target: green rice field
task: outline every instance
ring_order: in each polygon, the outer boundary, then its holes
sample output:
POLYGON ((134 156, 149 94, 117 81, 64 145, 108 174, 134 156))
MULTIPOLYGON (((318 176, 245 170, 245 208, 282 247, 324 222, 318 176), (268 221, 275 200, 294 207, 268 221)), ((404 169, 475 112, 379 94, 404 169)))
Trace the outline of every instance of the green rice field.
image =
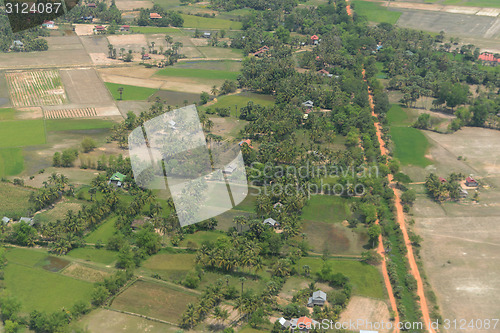
POLYGON ((211 29, 238 30, 242 28, 242 22, 236 22, 224 19, 214 18, 208 18, 185 14, 180 14, 184 20, 183 27, 188 28, 211 29))
POLYGON ((115 100, 120 100, 120 95, 117 88, 123 88, 122 100, 146 100, 160 89, 149 88, 134 86, 105 82, 105 84, 115 100))
POLYGON ((110 251, 105 249, 99 249, 87 247, 82 248, 77 248, 70 251, 67 255, 71 257, 77 258, 89 261, 92 261, 105 264, 110 264, 115 261, 117 256, 117 252, 110 251))
POLYGON ((42 119, 37 119, 31 120, 5 121, 0 122, 0 148, 7 147, 18 147, 45 144, 46 142, 44 124, 42 119))
POLYGON ((170 67, 159 70, 156 74, 157 75, 176 77, 197 78, 205 79, 220 80, 236 80, 240 72, 227 71, 221 70, 198 69, 192 68, 179 68, 170 67))
POLYGON ((391 11, 384 7, 380 4, 375 2, 368 2, 357 0, 353 1, 354 7, 354 12, 361 16, 365 16, 368 21, 380 23, 384 22, 385 23, 395 24, 398 20, 402 13, 395 11, 391 11))
POLYGON ((102 129, 111 128, 115 123, 111 121, 104 120, 98 119, 58 119, 56 120, 46 120, 46 129, 48 132, 61 131, 84 130, 95 129, 102 129))

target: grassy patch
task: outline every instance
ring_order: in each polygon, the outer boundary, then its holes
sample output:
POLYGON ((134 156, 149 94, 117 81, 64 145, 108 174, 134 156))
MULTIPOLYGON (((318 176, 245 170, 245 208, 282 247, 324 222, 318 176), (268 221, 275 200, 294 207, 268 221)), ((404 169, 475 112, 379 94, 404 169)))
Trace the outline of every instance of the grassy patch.
POLYGON ((82 300, 90 301, 90 297, 93 286, 91 283, 78 280, 55 273, 49 272, 41 268, 34 268, 25 266, 10 262, 5 269, 5 283, 6 289, 22 303, 22 311, 28 313, 34 310, 51 312, 70 307, 78 301, 82 300))
POLYGON ((408 116, 401 106, 397 104, 393 104, 387 113, 386 117, 390 125, 395 126, 403 125, 407 125, 408 116))
POLYGON ((188 242, 193 242, 199 246, 204 242, 209 241, 214 241, 218 239, 219 238, 223 238, 227 237, 224 233, 217 231, 198 231, 197 233, 191 234, 186 235, 185 239, 180 243, 180 246, 187 246, 188 242))
POLYGON ((197 299, 195 294, 187 292, 180 288, 172 287, 159 283, 141 281, 137 281, 114 300, 111 307, 117 309, 141 314, 175 323, 177 324, 188 303, 195 303, 197 299))
POLYGON ((20 148, 4 148, 0 150, 0 177, 11 176, 16 175, 20 173, 24 170, 24 163, 23 150, 20 148))
POLYGON ((392 24, 395 24, 398 20, 402 13, 395 11, 391 11, 379 4, 374 2, 367 2, 357 0, 359 1, 353 1, 354 6, 354 10, 358 15, 366 17, 368 21, 380 23, 384 22, 392 24))
POLYGON ((131 29, 130 29, 132 33, 141 34, 175 34, 182 33, 182 30, 176 28, 168 27, 163 27, 143 26, 138 26, 136 27, 131 27, 131 29))
POLYGON ((206 79, 223 80, 236 80, 239 74, 238 72, 218 70, 199 69, 189 68, 179 68, 170 67, 159 70, 156 74, 157 75, 175 77, 198 78, 206 79))
POLYGON ((270 106, 274 104, 274 97, 267 95, 258 94, 252 93, 243 93, 236 95, 222 96, 219 98, 217 98, 217 102, 209 106, 202 106, 197 109, 203 110, 209 107, 217 107, 222 108, 227 107, 231 107, 231 115, 236 117, 235 105, 239 109, 247 105, 250 100, 255 104, 259 104, 265 106, 270 106))
POLYGON ((14 216, 21 216, 25 215, 30 205, 28 201, 31 191, 23 187, 15 186, 9 183, 0 182, 0 218, 5 215, 11 218, 14 216))
MULTIPOLYGON (((353 293, 357 295, 382 299, 385 297, 385 289, 380 272, 374 267, 357 261, 337 260, 330 259, 328 261, 332 266, 335 272, 339 272, 342 273, 348 277, 353 286, 353 293)), ((311 273, 314 274, 322 268, 324 262, 319 258, 301 258, 297 267, 301 270, 304 265, 308 265, 311 269, 311 273)))
POLYGON ((85 241, 89 243, 94 243, 94 244, 100 241, 104 243, 107 243, 108 239, 112 236, 116 230, 114 224, 118 217, 115 216, 108 219, 103 223, 95 230, 93 231, 85 237, 85 241))
POLYGON ((120 95, 117 88, 123 88, 122 100, 147 100, 151 96, 158 91, 158 89, 142 87, 134 86, 105 82, 105 84, 115 100, 120 100, 120 95))
POLYGON ((154 273, 158 274, 164 278, 172 280, 180 280, 184 278, 186 274, 194 268, 195 264, 195 254, 183 253, 174 254, 168 253, 159 253, 147 259, 142 265, 142 267, 154 273))
POLYGON ((19 248, 9 248, 6 254, 6 257, 9 263, 14 263, 34 267, 38 263, 46 258, 49 254, 45 251, 39 251, 31 249, 19 248))
POLYGON ((53 208, 39 214, 40 216, 41 221, 54 222, 57 220, 63 220, 65 217, 68 211, 71 210, 75 213, 79 211, 80 210, 82 205, 78 203, 73 203, 66 202, 62 203, 59 203, 53 208))
POLYGON ((201 17, 193 15, 181 14, 184 20, 183 26, 187 28, 212 29, 238 30, 242 28, 242 22, 236 22, 224 19, 213 18, 209 18, 201 17))
POLYGON ((324 222, 305 220, 304 229, 307 239, 312 251, 318 253, 322 253, 326 250, 333 255, 341 255, 345 254, 354 255, 360 255, 364 250, 363 246, 366 245, 368 238, 366 234, 366 230, 361 227, 354 229, 349 228, 337 223, 336 224, 324 222))
POLYGON ((319 195, 315 195, 308 201, 302 212, 302 218, 305 220, 319 221, 331 223, 341 222, 351 217, 350 207, 351 203, 349 199, 344 198, 337 196, 319 195))
POLYGON ((68 256, 85 260, 97 262, 105 264, 110 264, 115 261, 117 256, 117 252, 115 252, 103 249, 98 249, 86 247, 84 248, 77 248, 68 252, 68 256))
POLYGON ((424 134, 420 130, 409 127, 391 127, 390 133, 395 146, 395 157, 398 158, 403 165, 412 165, 424 167, 431 164, 431 161, 425 157, 427 151, 429 147, 428 141, 424 134))
POLYGON ((46 142, 44 124, 42 119, 37 119, 35 120, 5 121, 0 123, 0 147, 16 147, 45 144, 46 142))
POLYGON ((381 62, 376 62, 376 66, 378 70, 378 75, 377 73, 376 78, 381 79, 386 79, 388 78, 385 72, 384 71, 384 64, 381 62))
POLYGON ((57 120, 46 120, 46 130, 51 132, 56 131, 64 131, 81 130, 98 129, 102 129, 111 128, 115 123, 111 121, 96 119, 59 119, 57 120))
POLYGON ((15 110, 11 108, 0 108, 0 121, 9 120, 14 120, 15 116, 15 110))
POLYGON ((184 61, 176 63, 174 68, 186 68, 195 69, 214 70, 236 72, 241 69, 241 61, 225 60, 206 60, 208 61, 202 60, 194 60, 192 61, 184 61))

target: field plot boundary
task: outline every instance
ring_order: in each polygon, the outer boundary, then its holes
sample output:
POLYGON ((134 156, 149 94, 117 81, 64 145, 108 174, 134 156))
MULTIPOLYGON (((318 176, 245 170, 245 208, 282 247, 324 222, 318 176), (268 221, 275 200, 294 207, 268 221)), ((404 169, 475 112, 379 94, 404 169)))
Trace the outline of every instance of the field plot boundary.
POLYGON ((69 109, 53 110, 44 110, 44 119, 52 119, 75 118, 98 117, 98 115, 95 108, 92 107, 88 108, 69 109))
POLYGON ((5 73, 8 87, 12 104, 17 107, 48 105, 59 105, 67 102, 67 96, 60 76, 58 70, 33 70, 29 71, 17 71, 5 73))

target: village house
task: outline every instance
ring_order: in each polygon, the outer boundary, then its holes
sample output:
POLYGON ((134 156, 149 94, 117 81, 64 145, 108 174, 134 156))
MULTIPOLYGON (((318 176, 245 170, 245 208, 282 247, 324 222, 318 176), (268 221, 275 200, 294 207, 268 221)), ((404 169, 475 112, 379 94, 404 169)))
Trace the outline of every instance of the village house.
POLYGON ((104 26, 100 25, 99 26, 95 26, 94 31, 96 33, 103 33, 107 30, 106 29, 104 26))
POLYGON ((42 25, 42 28, 51 29, 53 29, 55 26, 55 22, 53 21, 44 21, 42 25))
POLYGON ((122 186, 126 177, 126 176, 118 172, 117 172, 111 176, 109 182, 108 180, 108 184, 110 184, 120 187, 122 186))
POLYGON ((274 228, 278 228, 280 225, 278 221, 277 221, 272 218, 268 218, 263 221, 263 224, 268 225, 274 228))
POLYGON ((136 231, 141 228, 147 223, 151 223, 151 219, 150 217, 146 217, 144 218, 136 219, 135 218, 131 224, 131 227, 133 231, 136 231))
POLYGON ((273 205, 273 209, 278 210, 276 211, 281 212, 281 210, 283 206, 284 205, 280 202, 278 202, 273 205))
POLYGON ((148 55, 150 54, 143 54, 141 58, 143 60, 149 60, 152 58, 148 55))
POLYGON ((309 331, 318 325, 319 325, 319 322, 305 316, 304 316, 297 319, 291 319, 290 322, 291 332, 307 332, 309 331))
POLYGON ((5 226, 6 225, 11 221, 11 219, 5 216, 2 218, 2 222, 5 226))
POLYGON ((329 77, 333 77, 333 74, 331 74, 327 71, 324 69, 322 69, 317 72, 317 73, 321 75, 329 77))
POLYGON ((311 109, 314 105, 314 103, 310 100, 307 101, 302 103, 302 105, 304 108, 311 109))
POLYGON ((259 56, 258 57, 262 55, 268 51, 269 51, 269 47, 265 45, 266 46, 264 46, 260 48, 255 52, 251 55, 255 56, 259 56))
POLYGON ((21 217, 19 221, 19 222, 23 222, 31 226, 35 225, 34 224, 34 220, 32 218, 22 217, 21 217))
POLYGON ((438 180, 442 183, 446 183, 446 179, 442 177, 438 177, 438 180))
POLYGON ((313 292, 312 298, 311 296, 310 299, 309 297, 307 306, 310 307, 317 305, 319 306, 323 306, 326 301, 327 297, 326 293, 320 290, 313 292))
POLYGON ((120 27, 120 31, 127 31, 127 33, 130 29, 130 26, 128 25, 123 25, 120 27))
POLYGON ((245 139, 247 140, 243 140, 238 143, 238 144, 240 147, 244 146, 242 145, 246 143, 250 148, 253 148, 251 144, 251 140, 249 139, 245 139))
POLYGON ((310 37, 313 44, 314 45, 318 45, 320 40, 318 36, 317 35, 313 35, 310 37))
POLYGON ((211 37, 211 33, 209 32, 204 32, 203 35, 204 38, 210 38, 211 37))
POLYGON ((467 198, 468 196, 468 191, 464 189, 460 189, 460 197, 463 198, 467 198))
POLYGON ((92 8, 96 8, 97 7, 95 3, 89 3, 88 2, 87 7, 92 8))
POLYGON ((14 40, 11 46, 11 49, 17 49, 19 50, 24 48, 24 43, 19 40, 14 40))
POLYGON ((478 183, 475 179, 470 176, 468 177, 467 177, 465 182, 466 186, 471 187, 477 187, 479 184, 478 183))
POLYGON ((282 327, 287 328, 287 330, 290 326, 290 321, 285 319, 286 318, 282 317, 278 319, 278 320, 282 327))
POLYGON ((156 13, 150 13, 150 19, 161 19, 162 17, 160 14, 156 13))
POLYGON ((499 62, 500 64, 500 58, 495 57, 495 55, 494 54, 485 52, 479 55, 478 60, 482 61, 484 63, 491 65, 497 65, 499 62))

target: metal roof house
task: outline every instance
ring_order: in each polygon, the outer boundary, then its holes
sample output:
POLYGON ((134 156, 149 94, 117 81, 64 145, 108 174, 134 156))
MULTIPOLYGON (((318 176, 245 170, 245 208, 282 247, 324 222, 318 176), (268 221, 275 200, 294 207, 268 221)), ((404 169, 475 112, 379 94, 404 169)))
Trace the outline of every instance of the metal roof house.
POLYGON ((19 222, 23 222, 31 226, 33 226, 34 222, 32 218, 22 217, 21 217, 19 221, 19 222))
POLYGON ((269 225, 273 227, 277 227, 279 226, 279 222, 275 220, 272 218, 268 218, 263 221, 263 224, 269 225))
POLYGON ((111 176, 109 181, 108 184, 113 184, 119 187, 121 187, 126 177, 126 175, 124 175, 118 172, 117 172, 111 176))
POLYGON ((302 103, 302 107, 303 106, 307 108, 312 108, 314 106, 314 102, 310 100, 307 101, 302 103))
POLYGON ((309 298, 308 303, 307 305, 310 307, 315 305, 322 306, 323 306, 326 301, 327 297, 326 293, 320 290, 318 290, 313 293, 312 297, 309 298))
POLYGON ((3 224, 7 224, 9 223, 11 219, 5 216, 2 218, 2 220, 3 224))

